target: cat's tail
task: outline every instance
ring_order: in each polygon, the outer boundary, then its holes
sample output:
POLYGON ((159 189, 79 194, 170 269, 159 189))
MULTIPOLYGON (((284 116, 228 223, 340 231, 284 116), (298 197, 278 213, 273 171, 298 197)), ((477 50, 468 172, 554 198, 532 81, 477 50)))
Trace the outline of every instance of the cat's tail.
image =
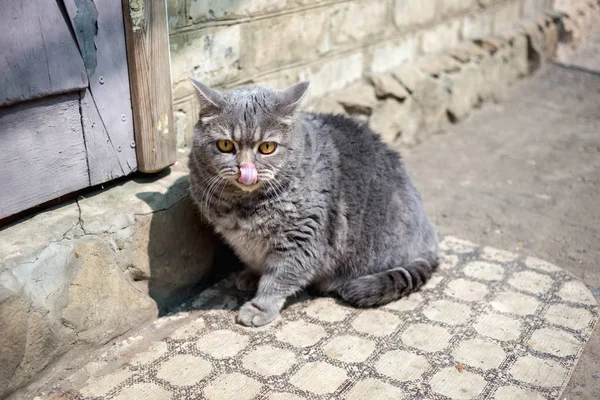
POLYGON ((436 254, 432 253, 427 253, 412 261, 404 265, 388 270, 377 273, 356 278, 345 283, 338 289, 338 294, 347 302, 356 307, 369 307, 382 305, 398 299, 403 296, 419 289, 431 276, 436 267, 439 265, 439 260, 436 254))

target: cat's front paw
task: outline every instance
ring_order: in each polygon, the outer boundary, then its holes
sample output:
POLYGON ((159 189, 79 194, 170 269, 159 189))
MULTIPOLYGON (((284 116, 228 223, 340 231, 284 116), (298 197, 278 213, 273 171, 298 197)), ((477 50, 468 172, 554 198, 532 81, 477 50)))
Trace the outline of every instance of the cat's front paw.
POLYGON ((277 309, 260 309, 253 304, 252 301, 248 301, 241 307, 238 313, 237 318, 237 322, 241 324, 246 326, 259 327, 267 324, 272 321, 278 316, 279 312, 277 309))

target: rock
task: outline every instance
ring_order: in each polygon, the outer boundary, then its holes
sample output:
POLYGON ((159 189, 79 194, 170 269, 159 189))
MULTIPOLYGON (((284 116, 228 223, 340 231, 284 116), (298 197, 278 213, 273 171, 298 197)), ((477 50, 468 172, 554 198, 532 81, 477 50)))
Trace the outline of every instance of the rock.
POLYGON ((479 92, 481 87, 482 81, 481 72, 478 66, 472 64, 463 67, 460 73, 446 76, 451 93, 448 105, 448 110, 452 123, 464 118, 469 114, 471 110, 480 100, 479 92))
POLYGON ((392 145, 399 136, 402 129, 400 125, 401 122, 398 116, 401 107, 400 103, 396 100, 390 98, 383 101, 382 105, 375 110, 369 121, 369 125, 375 132, 379 134, 384 142, 392 145))
POLYGON ((361 84, 341 91, 335 95, 335 99, 340 103, 349 114, 354 114, 371 115, 378 103, 373 87, 367 84, 361 84))
POLYGON ((25 353, 27 334, 27 318, 30 306, 24 299, 8 289, 0 288, 0 366, 0 397, 7 394, 10 382, 22 359, 25 353))
POLYGON ((427 74, 437 78, 444 72, 449 73, 454 73, 460 71, 461 64, 453 58, 447 55, 440 55, 428 58, 420 62, 419 66, 422 71, 427 74))
POLYGON ((381 135, 383 141, 389 144, 393 144, 399 142, 406 145, 413 145, 418 143, 420 130, 422 123, 422 111, 418 104, 410 97, 401 103, 391 98, 386 99, 381 106, 376 109, 370 120, 369 124, 374 131, 381 135))
POLYGON ((506 40, 501 37, 498 36, 494 37, 488 37, 484 39, 477 39, 473 41, 476 45, 480 47, 492 55, 494 54, 506 44, 506 40))
POLYGON ((460 47, 458 47, 447 50, 446 54, 458 61, 462 63, 466 63, 470 61, 471 57, 470 53, 464 48, 460 47))
POLYGON ((512 49, 512 53, 511 66, 513 68, 515 77, 523 77, 527 75, 529 67, 528 62, 528 44, 527 37, 523 34, 517 34, 513 39, 512 49))
POLYGON ((545 61, 544 44, 544 35, 539 29, 537 24, 532 21, 526 21, 518 24, 517 30, 527 35, 528 41, 528 62, 529 68, 528 74, 531 74, 543 66, 545 61))
POLYGON ((26 384, 33 379, 57 356, 67 351, 75 336, 72 332, 68 332, 64 327, 55 325, 48 319, 46 311, 36 308, 31 308, 28 313, 27 318, 27 330, 25 351, 17 369, 15 371, 10 383, 9 392, 26 384))
POLYGON ((488 55, 487 51, 483 49, 479 46, 471 42, 466 42, 457 47, 465 51, 469 54, 470 54, 471 58, 476 60, 480 60, 488 55))
POLYGON ((75 269, 73 280, 68 286, 67 303, 61 314, 61 323, 76 332, 77 339, 89 344, 102 344, 113 338, 122 334, 132 327, 137 326, 157 315, 156 304, 144 293, 135 288, 122 272, 116 262, 115 255, 106 241, 92 237, 84 237, 76 244, 75 249, 77 256, 73 256, 69 261, 75 269))
POLYGON ((538 18, 538 26, 543 30, 544 36, 544 55, 547 61, 548 60, 552 59, 555 55, 558 43, 559 36, 557 27, 555 23, 553 23, 552 19, 546 16, 538 18))
POLYGON ((447 121, 447 115, 446 111, 449 99, 449 93, 441 82, 432 78, 427 77, 419 82, 415 88, 413 95, 414 100, 419 104, 423 111, 423 120, 424 134, 436 133, 442 131, 447 121))
POLYGON ((413 92, 421 81, 426 78, 425 74, 421 71, 415 63, 405 63, 391 71, 393 77, 397 80, 411 93, 413 92))
POLYGON ((497 52, 493 57, 496 59, 499 66, 500 71, 499 76, 499 83, 504 88, 511 84, 516 78, 515 69, 511 63, 513 56, 513 49, 510 47, 504 47, 497 52))
POLYGON ((501 76, 501 67, 498 59, 490 56, 482 60, 481 64, 481 70, 482 78, 480 90, 480 95, 483 101, 493 100, 498 98, 497 94, 505 89, 500 86, 501 76))
POLYGON ((375 89, 375 92, 378 98, 394 97, 397 99, 402 100, 406 98, 409 94, 405 87, 401 85, 398 81, 388 74, 382 74, 371 77, 371 81, 375 89))
POLYGON ((397 117, 401 122, 401 130, 399 140, 402 144, 410 146, 417 144, 426 133, 423 128, 423 110, 419 104, 412 98, 407 98, 402 104, 402 106, 399 111, 397 117))

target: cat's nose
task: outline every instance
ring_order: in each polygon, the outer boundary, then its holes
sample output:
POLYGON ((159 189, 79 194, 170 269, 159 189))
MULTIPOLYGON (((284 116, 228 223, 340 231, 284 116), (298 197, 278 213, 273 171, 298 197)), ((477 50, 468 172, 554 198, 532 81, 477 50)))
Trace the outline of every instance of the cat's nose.
POLYGON ((240 166, 240 170, 238 180, 241 183, 245 185, 251 185, 256 183, 258 178, 257 173, 256 166, 252 163, 245 163, 240 166))

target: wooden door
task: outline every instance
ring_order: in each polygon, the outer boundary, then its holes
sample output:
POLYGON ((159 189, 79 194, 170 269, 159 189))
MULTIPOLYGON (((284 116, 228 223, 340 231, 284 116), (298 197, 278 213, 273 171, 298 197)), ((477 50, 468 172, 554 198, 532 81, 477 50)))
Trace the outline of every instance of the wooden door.
POLYGON ((127 57, 121 0, 0 0, 0 24, 2 30, 0 44, 0 219, 80 189, 109 181, 129 174, 137 169, 127 57))

